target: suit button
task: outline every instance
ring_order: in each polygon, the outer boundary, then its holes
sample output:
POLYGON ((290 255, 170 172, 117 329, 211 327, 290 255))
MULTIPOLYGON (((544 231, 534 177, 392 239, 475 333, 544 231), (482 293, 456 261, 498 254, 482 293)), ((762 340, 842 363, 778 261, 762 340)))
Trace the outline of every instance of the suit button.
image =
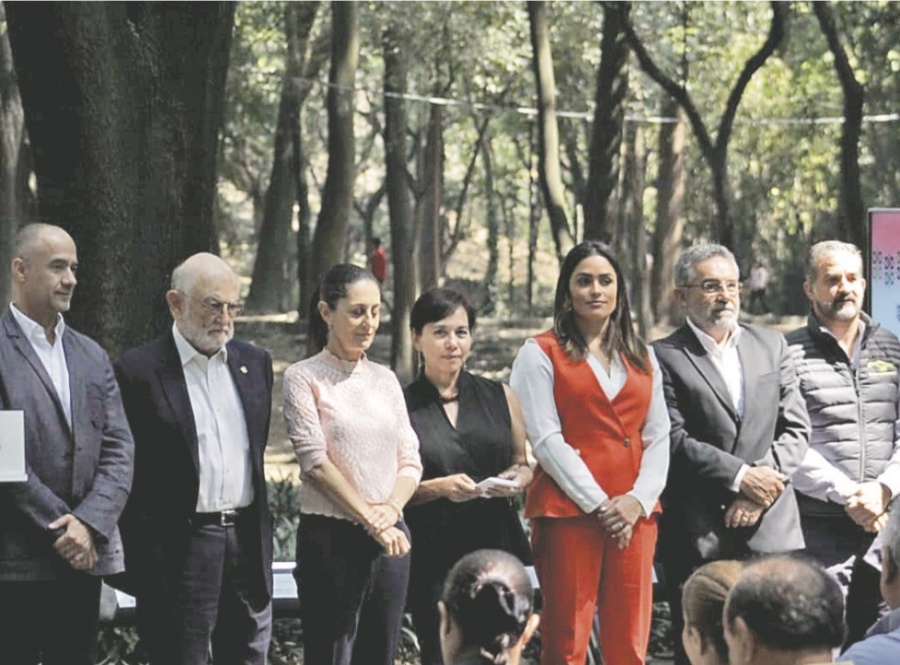
POLYGON ((631 442, 629 438, 625 438, 623 443, 626 448, 631 446, 631 442))

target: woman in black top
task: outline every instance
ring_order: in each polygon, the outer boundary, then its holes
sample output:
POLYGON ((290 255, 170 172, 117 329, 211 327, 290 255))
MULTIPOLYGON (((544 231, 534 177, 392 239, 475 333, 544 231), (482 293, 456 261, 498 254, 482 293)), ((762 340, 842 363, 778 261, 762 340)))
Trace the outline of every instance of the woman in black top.
POLYGON ((412 551, 409 603, 420 644, 423 665, 441 665, 436 605, 446 573, 463 555, 482 548, 504 549, 530 563, 530 551, 512 497, 522 492, 531 482, 532 472, 526 461, 524 425, 518 401, 509 386, 469 374, 463 367, 471 349, 475 312, 463 295, 450 289, 434 289, 422 295, 411 310, 411 325, 415 346, 424 360, 422 374, 405 391, 410 420, 419 439, 424 472, 419 488, 406 509, 406 519, 416 548, 412 551), (507 484, 495 483, 499 477, 507 484))

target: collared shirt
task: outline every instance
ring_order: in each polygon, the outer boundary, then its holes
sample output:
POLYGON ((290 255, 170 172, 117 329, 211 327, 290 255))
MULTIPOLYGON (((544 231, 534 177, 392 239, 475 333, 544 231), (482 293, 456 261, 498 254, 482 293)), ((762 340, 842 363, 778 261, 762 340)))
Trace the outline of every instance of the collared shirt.
POLYGON ((709 335, 703 331, 688 317, 687 322, 727 387, 735 410, 739 416, 743 415, 744 404, 743 383, 743 373, 737 347, 742 332, 739 325, 735 325, 733 329, 722 343, 718 343, 709 335))
POLYGON ((65 329, 65 325, 62 315, 58 314, 57 322, 54 329, 55 333, 55 341, 51 344, 42 325, 31 319, 14 304, 10 307, 13 315, 50 378, 62 406, 65 417, 71 431, 72 424, 72 414, 68 367, 62 340, 65 329))
MULTIPOLYGON (((728 389, 735 410, 738 415, 742 417, 744 408, 743 371, 737 347, 742 333, 740 326, 736 323, 728 336, 721 344, 699 328, 688 316, 686 322, 693 332, 728 389)), ((738 472, 729 488, 733 491, 739 491, 741 482, 749 469, 749 465, 744 464, 738 472)))
POLYGON ((234 381, 227 364, 227 350, 225 346, 210 358, 195 349, 178 330, 177 324, 173 324, 173 335, 182 365, 198 439, 199 467, 199 490, 196 511, 201 512, 216 512, 248 506, 253 500, 250 445, 243 408, 234 381))

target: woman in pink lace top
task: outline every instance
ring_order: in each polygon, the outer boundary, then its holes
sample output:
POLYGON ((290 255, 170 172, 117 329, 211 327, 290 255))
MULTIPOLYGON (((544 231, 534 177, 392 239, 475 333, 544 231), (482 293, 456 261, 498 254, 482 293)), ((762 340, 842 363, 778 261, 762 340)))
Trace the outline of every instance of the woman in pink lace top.
POLYGON ((379 285, 370 271, 350 264, 338 264, 327 273, 310 306, 310 334, 316 354, 287 368, 284 377, 284 410, 289 432, 301 469, 300 507, 301 517, 298 533, 296 578, 299 587, 305 663, 341 665, 391 665, 401 626, 409 573, 409 535, 401 511, 415 491, 422 473, 417 437, 410 425, 400 384, 393 372, 365 357, 379 324, 381 297, 379 285))

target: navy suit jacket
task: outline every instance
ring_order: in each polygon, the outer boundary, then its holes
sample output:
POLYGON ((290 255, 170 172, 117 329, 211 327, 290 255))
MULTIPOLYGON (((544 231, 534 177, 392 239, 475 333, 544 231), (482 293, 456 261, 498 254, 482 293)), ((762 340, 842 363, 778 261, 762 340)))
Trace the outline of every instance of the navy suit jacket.
POLYGON ((72 569, 51 547, 58 534, 50 532, 46 525, 70 512, 91 529, 99 561, 89 573, 102 576, 123 570, 123 551, 117 524, 131 487, 133 463, 133 443, 109 358, 98 344, 67 326, 61 338, 68 368, 72 421, 69 425, 51 379, 11 311, 7 310, 0 320, 0 409, 24 410, 27 482, 0 484, 0 580, 22 581, 52 579, 72 569))
POLYGON ((671 421, 671 460, 667 485, 662 497, 661 550, 664 557, 668 548, 673 557, 684 546, 702 560, 728 558, 751 552, 785 552, 804 548, 795 493, 790 484, 753 528, 725 528, 724 513, 737 494, 729 488, 742 465, 770 466, 789 477, 803 460, 808 444, 810 425, 795 368, 784 337, 775 331, 742 324, 738 348, 743 374, 744 414, 738 415, 727 387, 693 331, 686 324, 667 337, 652 344, 663 372, 664 390, 671 421), (680 541, 681 547, 672 547, 672 539, 680 541))
MULTIPOLYGON (((141 347, 127 351, 115 361, 115 370, 129 422, 135 435, 135 475, 133 488, 121 522, 126 561, 126 576, 116 581, 118 586, 137 595, 147 585, 158 583, 160 575, 179 569, 186 554, 191 519, 195 512, 199 489, 199 464, 198 437, 180 357, 171 330, 159 338, 141 347)), ((253 522, 251 538, 243 545, 250 554, 248 562, 251 582, 256 592, 271 598, 272 528, 265 483, 263 460, 269 432, 273 380, 272 363, 267 351, 247 343, 233 340, 227 344, 227 362, 243 407, 250 441, 254 500, 249 509, 253 522)))

